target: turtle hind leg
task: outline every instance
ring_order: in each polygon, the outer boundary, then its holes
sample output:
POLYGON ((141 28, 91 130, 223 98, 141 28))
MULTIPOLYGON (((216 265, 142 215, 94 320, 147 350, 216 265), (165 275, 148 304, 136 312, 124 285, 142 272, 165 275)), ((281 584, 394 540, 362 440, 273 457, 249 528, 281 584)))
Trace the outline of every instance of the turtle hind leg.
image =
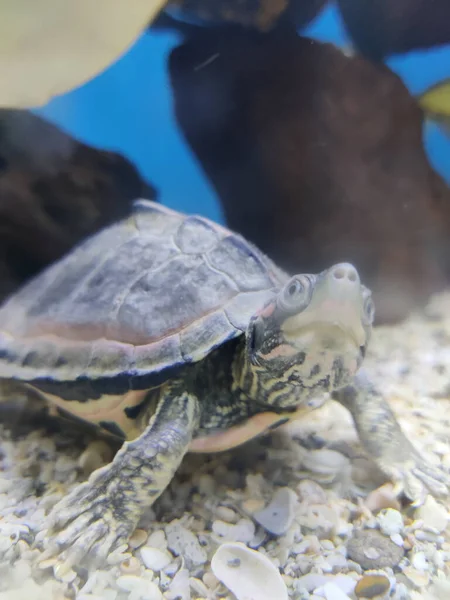
POLYGON ((54 507, 47 520, 42 559, 57 555, 62 556, 65 570, 76 564, 98 564, 104 561, 109 553, 128 540, 144 510, 149 507, 163 491, 171 480, 189 446, 194 431, 198 424, 200 408, 197 398, 185 392, 173 394, 173 388, 162 396, 148 426, 139 438, 124 444, 110 464, 95 471, 87 481, 77 487, 54 507))
POLYGON ((428 492, 437 496, 444 496, 448 494, 450 487, 450 475, 426 460, 416 449, 406 437, 387 402, 380 392, 373 386, 362 370, 356 376, 354 382, 341 390, 333 393, 333 398, 346 407, 352 414, 360 439, 369 455, 381 470, 394 484, 398 493, 402 492, 416 505, 420 505, 424 500, 428 492))

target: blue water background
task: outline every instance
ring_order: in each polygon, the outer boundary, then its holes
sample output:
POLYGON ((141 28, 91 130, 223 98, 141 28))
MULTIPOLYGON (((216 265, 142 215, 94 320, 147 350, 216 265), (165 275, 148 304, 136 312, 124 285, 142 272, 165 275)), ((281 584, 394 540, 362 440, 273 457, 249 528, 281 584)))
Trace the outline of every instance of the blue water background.
MULTIPOLYGON (((214 191, 203 174, 201 168, 177 129, 173 114, 166 59, 171 50, 181 40, 177 34, 155 31, 143 35, 123 57, 98 77, 76 90, 55 99, 36 112, 57 124, 79 139, 93 146, 121 152, 137 166, 143 176, 158 188, 160 202, 175 209, 198 213, 216 220, 222 220, 222 213, 214 191)), ((430 50, 410 53, 390 58, 387 63, 403 80, 413 94, 418 94, 450 75, 450 45, 430 50)), ((428 122, 424 125, 425 145, 431 164, 450 184, 450 140, 435 124, 428 122)), ((323 41, 329 41, 341 46, 351 46, 336 9, 332 5, 320 14, 302 33, 323 41)))

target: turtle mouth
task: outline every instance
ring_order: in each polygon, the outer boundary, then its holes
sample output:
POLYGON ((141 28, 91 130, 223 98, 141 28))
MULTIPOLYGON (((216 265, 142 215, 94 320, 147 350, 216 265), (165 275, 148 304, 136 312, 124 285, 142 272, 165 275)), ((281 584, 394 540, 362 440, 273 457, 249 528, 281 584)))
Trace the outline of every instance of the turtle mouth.
POLYGON ((320 302, 311 305, 302 313, 286 320, 282 327, 286 339, 294 341, 301 334, 302 330, 310 329, 311 330, 328 331, 330 336, 351 339, 354 344, 358 347, 365 346, 367 335, 365 330, 361 321, 360 304, 352 299, 348 300, 333 298, 328 298, 320 302))

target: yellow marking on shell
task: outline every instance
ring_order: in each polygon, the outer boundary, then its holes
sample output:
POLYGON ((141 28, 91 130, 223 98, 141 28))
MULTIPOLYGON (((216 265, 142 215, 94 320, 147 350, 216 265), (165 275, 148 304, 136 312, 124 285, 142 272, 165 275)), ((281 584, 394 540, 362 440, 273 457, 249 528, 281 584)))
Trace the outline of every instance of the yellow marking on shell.
POLYGON ((294 412, 278 413, 269 412, 261 413, 250 418, 242 424, 231 427, 225 431, 217 434, 213 434, 209 436, 200 437, 192 441, 189 447, 189 452, 196 453, 200 453, 221 452, 238 446, 264 433, 272 426, 276 423, 284 419, 288 419, 287 423, 301 418, 311 411, 311 407, 307 405, 302 405, 294 412))
POLYGON ((116 423, 122 430, 125 434, 128 440, 134 439, 142 434, 142 429, 139 429, 136 420, 128 418, 124 411, 125 408, 137 406, 143 401, 147 393, 147 390, 135 390, 122 395, 103 395, 97 399, 87 399, 83 402, 73 400, 67 401, 53 394, 45 393, 38 389, 30 386, 53 405, 57 406, 69 413, 86 421, 97 425, 102 421, 110 421, 116 423))

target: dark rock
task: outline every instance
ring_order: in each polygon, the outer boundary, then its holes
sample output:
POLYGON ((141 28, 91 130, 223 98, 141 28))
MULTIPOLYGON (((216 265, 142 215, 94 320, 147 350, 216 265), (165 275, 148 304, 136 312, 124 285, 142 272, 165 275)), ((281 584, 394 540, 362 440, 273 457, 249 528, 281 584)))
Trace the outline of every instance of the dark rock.
POLYGON ((264 33, 206 31, 175 49, 169 59, 178 123, 219 195, 228 224, 259 246, 289 272, 315 272, 337 261, 352 261, 360 270, 364 280, 374 291, 378 322, 401 318, 447 282, 443 269, 449 265, 450 190, 428 164, 422 141, 422 113, 398 77, 381 65, 376 65, 360 57, 348 57, 332 45, 323 44, 283 31, 264 33))
POLYGON ((131 201, 136 198, 154 196, 155 191, 144 182, 133 165, 123 157, 115 153, 94 149, 73 139, 53 125, 26 111, 0 110, 0 300, 16 289, 19 285, 70 250, 77 242, 108 224, 123 217, 128 213, 131 201))
MULTIPOLYGON (((266 31, 272 28, 282 20, 291 24, 298 28, 308 24, 319 12, 328 0, 172 0, 168 5, 166 12, 169 16, 174 15, 188 22, 209 25, 233 24, 256 29, 260 31, 266 31)), ((163 18, 156 22, 156 26, 176 26, 176 22, 163 18)))
POLYGON ((431 47, 450 42, 450 0, 383 0, 337 0, 345 26, 358 49, 368 57, 379 61, 390 54, 407 52, 414 49, 431 47))
POLYGON ((360 530, 355 532, 347 545, 348 558, 359 564, 364 569, 380 569, 388 567, 393 568, 398 565, 404 555, 404 549, 376 530, 360 530))

